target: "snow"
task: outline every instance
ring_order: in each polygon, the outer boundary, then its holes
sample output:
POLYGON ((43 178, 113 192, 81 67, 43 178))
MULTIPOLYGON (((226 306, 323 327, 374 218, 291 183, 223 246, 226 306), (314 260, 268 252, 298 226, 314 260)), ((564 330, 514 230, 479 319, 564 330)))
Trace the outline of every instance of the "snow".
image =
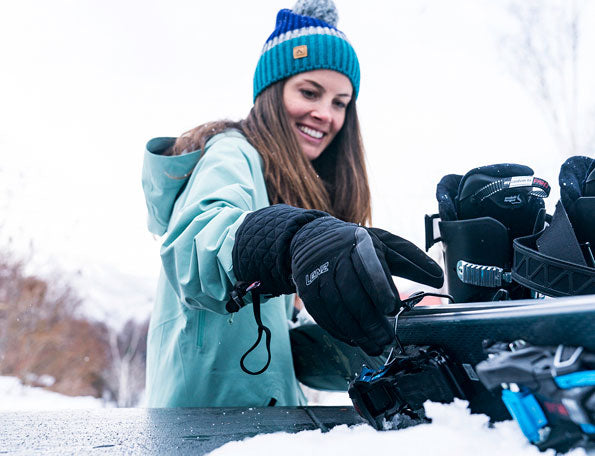
MULTIPOLYGON (((436 456, 467 455, 495 456, 510 455, 526 456, 535 455, 555 455, 553 449, 542 453, 525 439, 517 425, 511 421, 497 423, 492 427, 488 426, 488 418, 484 415, 473 415, 469 413, 466 402, 458 400, 451 404, 425 403, 426 415, 432 418, 432 423, 420 425, 396 431, 378 431, 368 425, 361 425, 349 427, 345 425, 335 427, 325 434, 320 431, 303 431, 295 434, 279 433, 259 435, 245 440, 228 443, 210 453, 209 456, 237 456, 280 454, 284 456, 302 456, 308 454, 320 454, 326 456, 364 454, 394 454, 405 455, 420 454, 436 456)), ((573 456, 587 455, 583 448, 566 453, 573 456)))
POLYGON ((300 383, 300 387, 306 396, 309 406, 342 406, 347 405, 351 407, 352 403, 347 392, 340 392, 324 391, 312 389, 300 383))
POLYGON ((42 388, 23 385, 18 378, 4 376, 0 376, 0 412, 7 411, 42 410, 87 409, 100 408, 105 407, 104 401, 90 396, 72 397, 46 390, 42 388))
MULTIPOLYGON (((489 419, 484 415, 471 415, 465 401, 457 400, 451 404, 441 404, 429 402, 425 404, 426 414, 433 422, 399 430, 378 431, 368 425, 338 426, 323 434, 320 430, 295 433, 283 433, 263 434, 240 441, 230 442, 208 454, 212 456, 221 456, 282 454, 286 456, 302 456, 306 454, 322 454, 326 456, 358 454, 380 454, 392 449, 400 454, 426 454, 434 456, 467 455, 497 456, 506 455, 528 456, 535 455, 555 455, 553 450, 541 453, 525 439, 516 423, 509 421, 488 425, 489 419)), ((102 400, 91 397, 70 397, 35 387, 25 386, 17 378, 0 376, 0 412, 11 411, 79 409, 101 408, 107 406, 102 400)), ((317 398, 321 404, 334 405, 349 404, 349 399, 345 393, 323 393, 317 398)), ((566 454, 573 456, 586 456, 584 449, 577 449, 566 454)))
MULTIPOLYGON (((323 434, 320 430, 295 433, 283 433, 263 434, 240 441, 230 442, 211 452, 210 456, 221 456, 282 454, 288 456, 310 454, 322 454, 326 456, 358 454, 380 454, 392 449, 399 454, 425 454, 434 456, 467 455, 497 456, 506 455, 528 456, 535 455, 554 456, 553 450, 541 453, 525 439, 516 423, 509 421, 489 426, 486 415, 471 415, 465 401, 457 400, 451 404, 425 403, 426 416, 433 418, 431 423, 399 430, 378 431, 368 425, 338 426, 323 434)), ((105 402, 91 397, 70 397, 38 388, 23 385, 17 378, 0 376, 0 412, 11 411, 81 409, 101 408, 106 406, 105 402)), ((345 393, 322 393, 318 398, 321 403, 327 405, 349 404, 349 399, 345 393)), ((577 449, 566 454, 573 456, 586 456, 584 449, 577 449)))
MULTIPOLYGON (((542 454, 527 442, 516 424, 512 422, 497 423, 492 429, 488 425, 488 418, 483 415, 470 415, 465 401, 458 401, 452 404, 444 405, 429 402, 425 404, 426 414, 433 419, 432 424, 425 424, 397 431, 386 431, 380 432, 367 425, 351 426, 339 426, 326 433, 319 431, 304 431, 296 434, 278 433, 258 436, 239 442, 231 442, 210 453, 212 456, 272 454, 282 451, 285 456, 309 454, 341 455, 350 454, 377 454, 391 448, 401 454, 420 454, 445 455, 460 454, 464 455, 479 454, 483 456, 508 454, 523 455, 554 454, 553 450, 542 454)), ((578 455, 585 454, 582 449, 568 454, 578 455)))

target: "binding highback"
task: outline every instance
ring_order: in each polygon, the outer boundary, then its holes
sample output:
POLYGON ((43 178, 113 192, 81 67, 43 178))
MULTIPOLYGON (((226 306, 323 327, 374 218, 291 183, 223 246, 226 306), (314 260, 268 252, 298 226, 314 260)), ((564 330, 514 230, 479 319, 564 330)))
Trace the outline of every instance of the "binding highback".
POLYGON ((531 236, 522 237, 514 241, 514 263, 511 278, 525 286, 548 296, 568 296, 595 293, 595 260, 594 256, 595 232, 595 160, 586 157, 576 156, 569 159, 562 165, 559 179, 561 191, 561 198, 557 205, 550 225, 542 231, 531 236))
POLYGON ((543 228, 545 218, 544 199, 551 189, 546 181, 533 176, 533 170, 526 166, 515 164, 499 164, 475 168, 463 176, 451 174, 446 176, 438 183, 436 195, 439 206, 439 215, 426 216, 426 250, 440 240, 443 245, 448 293, 454 297, 456 302, 476 302, 506 299, 531 298, 531 291, 512 281, 511 274, 513 254, 512 241, 519 236, 525 236, 543 228), (440 238, 434 236, 434 220, 439 217, 440 238))

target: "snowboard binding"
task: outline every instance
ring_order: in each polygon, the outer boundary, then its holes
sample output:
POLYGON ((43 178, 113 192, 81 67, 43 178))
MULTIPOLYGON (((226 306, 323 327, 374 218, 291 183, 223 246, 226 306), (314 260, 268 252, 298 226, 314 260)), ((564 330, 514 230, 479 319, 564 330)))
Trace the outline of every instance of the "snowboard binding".
POLYGON ((569 159, 562 165, 559 178, 561 191, 561 199, 558 203, 553 217, 549 226, 536 234, 519 238, 514 241, 514 262, 512 272, 512 279, 517 282, 544 295, 557 297, 595 293, 595 160, 577 156, 569 159))
POLYGON ((502 400, 528 440, 543 450, 551 447, 564 453, 575 446, 592 447, 595 443, 595 354, 588 353, 581 347, 542 347, 532 346, 520 340, 511 344, 497 343, 488 348, 488 359, 479 363, 476 367, 476 372, 484 386, 491 391, 501 391, 502 400))
POLYGON ((423 403, 427 400, 446 403, 452 402, 455 397, 464 399, 465 395, 455 374, 454 366, 441 349, 425 346, 402 346, 398 336, 398 321, 401 314, 409 311, 426 296, 435 296, 447 298, 453 302, 452 296, 428 292, 417 292, 401 302, 401 306, 395 317, 395 343, 382 367, 376 370, 371 369, 364 365, 360 374, 349 385, 348 392, 356 411, 376 429, 381 430, 385 428, 385 423, 390 423, 398 428, 406 427, 428 421, 424 414, 423 403), (394 355, 396 349, 400 352, 394 355))
POLYGON ((360 374, 349 386, 348 392, 356 411, 374 427, 379 430, 385 429, 385 422, 392 422, 399 427, 427 422, 423 409, 423 403, 427 400, 446 403, 452 402, 455 397, 465 398, 451 368, 447 356, 439 349, 423 346, 408 346, 406 351, 394 356, 384 367, 375 371, 364 366, 360 374))
POLYGON ((549 195, 550 187, 545 180, 535 177, 531 168, 516 164, 499 164, 475 168, 463 176, 451 174, 444 176, 437 186, 436 196, 439 204, 439 213, 431 216, 426 216, 426 251, 435 243, 441 241, 444 247, 445 269, 448 291, 458 303, 528 298, 532 297, 529 289, 513 282, 511 272, 513 253, 512 243, 515 238, 531 234, 543 228, 546 216, 543 199, 549 195), (440 237, 436 238, 434 232, 434 221, 439 218, 440 237))

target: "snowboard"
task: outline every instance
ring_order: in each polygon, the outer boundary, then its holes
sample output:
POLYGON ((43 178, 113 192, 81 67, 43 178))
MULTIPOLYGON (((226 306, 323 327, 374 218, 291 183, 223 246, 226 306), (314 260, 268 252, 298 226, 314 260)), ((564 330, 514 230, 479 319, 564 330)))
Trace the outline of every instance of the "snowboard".
MULTIPOLYGON (((595 353, 595 295, 573 297, 478 303, 423 306, 419 305, 399 317, 397 333, 403 346, 430 346, 439 348, 447 355, 455 369, 455 374, 473 413, 486 413, 494 420, 510 419, 510 415, 499 397, 485 389, 475 371, 475 365, 488 357, 484 347, 496 342, 511 342, 521 339, 533 345, 551 345, 582 346, 585 350, 595 353)), ((389 354, 390 346, 381 356, 371 357, 357 347, 352 347, 335 339, 314 323, 292 328, 290 335, 295 371, 299 382, 314 389, 337 391, 347 391, 349 384, 362 370, 362 365, 374 370, 383 366, 389 354)))

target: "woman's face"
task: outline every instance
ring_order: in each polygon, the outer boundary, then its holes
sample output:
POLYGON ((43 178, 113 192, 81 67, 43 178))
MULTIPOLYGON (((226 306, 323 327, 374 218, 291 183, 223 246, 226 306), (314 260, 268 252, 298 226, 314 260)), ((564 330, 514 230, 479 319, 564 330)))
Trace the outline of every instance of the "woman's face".
POLYGON ((351 99, 353 90, 350 80, 343 74, 330 70, 323 69, 301 73, 291 77, 285 82, 283 93, 283 102, 289 118, 290 123, 303 152, 309 160, 314 160, 323 152, 343 126, 347 106, 351 99))

